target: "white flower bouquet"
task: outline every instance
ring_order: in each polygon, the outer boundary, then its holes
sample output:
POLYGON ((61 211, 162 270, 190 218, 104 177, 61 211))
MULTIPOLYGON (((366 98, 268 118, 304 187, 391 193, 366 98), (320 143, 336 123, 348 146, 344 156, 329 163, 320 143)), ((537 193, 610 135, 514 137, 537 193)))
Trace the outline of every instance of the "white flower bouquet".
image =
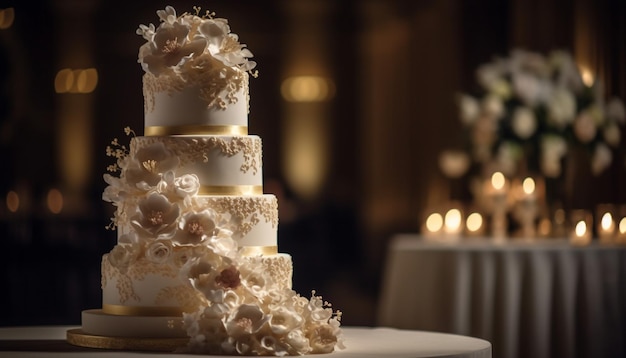
POLYGON ((619 147, 626 115, 622 101, 615 97, 605 102, 601 83, 586 84, 571 55, 563 51, 555 51, 546 56, 521 50, 513 50, 508 58, 499 58, 478 68, 477 77, 481 92, 479 96, 460 94, 458 100, 461 121, 467 129, 470 152, 475 162, 484 165, 488 165, 510 176, 515 176, 520 169, 541 174, 549 178, 562 176, 562 162, 567 153, 576 147, 583 148, 590 154, 592 174, 599 175, 611 165, 614 153, 619 147))

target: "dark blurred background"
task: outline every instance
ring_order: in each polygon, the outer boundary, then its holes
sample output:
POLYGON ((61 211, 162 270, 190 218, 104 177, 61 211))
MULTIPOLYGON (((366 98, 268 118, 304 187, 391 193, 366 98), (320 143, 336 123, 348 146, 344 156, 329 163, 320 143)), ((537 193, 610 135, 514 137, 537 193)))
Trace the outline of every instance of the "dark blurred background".
MULTIPOLYGON (((515 48, 541 52, 557 49, 571 51, 577 62, 601 78, 607 94, 626 98, 626 2, 617 0, 242 0, 188 1, 18 0, 0 3, 0 151, 3 155, 0 180, 0 326, 52 324, 80 324, 80 310, 101 307, 100 257, 114 246, 116 234, 105 229, 114 208, 100 199, 105 184, 101 177, 113 160, 105 155, 105 148, 113 138, 128 142, 122 128, 129 126, 142 135, 143 123, 142 71, 136 55, 144 40, 134 33, 139 24, 159 23, 155 11, 172 4, 180 14, 199 6, 229 20, 232 29, 255 55, 260 76, 251 80, 250 132, 263 138, 265 192, 277 194, 280 208, 279 249, 294 258, 294 289, 306 296, 313 288, 343 312, 346 325, 375 325, 377 299, 387 242, 392 233, 417 231, 422 213, 428 204, 447 199, 448 186, 436 163, 440 150, 457 146, 461 135, 454 94, 475 89, 475 67, 515 48), (329 90, 310 101, 299 101, 280 91, 284 80, 296 76, 311 76, 329 90)), ((580 204, 591 207, 607 199, 626 203, 626 176, 623 163, 617 163, 601 177, 590 179, 580 204)))

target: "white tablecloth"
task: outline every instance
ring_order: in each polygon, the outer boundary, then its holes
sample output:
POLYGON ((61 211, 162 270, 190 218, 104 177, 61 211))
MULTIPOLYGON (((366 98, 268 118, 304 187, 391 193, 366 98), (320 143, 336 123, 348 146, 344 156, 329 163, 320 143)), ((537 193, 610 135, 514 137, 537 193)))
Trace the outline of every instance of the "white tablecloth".
POLYGON ((399 235, 391 241, 382 283, 378 324, 399 328, 446 332, 478 337, 491 341, 495 357, 515 358, 570 357, 626 357, 626 247, 594 245, 583 247, 571 246, 567 241, 509 242, 501 244, 484 241, 463 241, 453 244, 434 243, 422 240, 418 235, 399 235))
MULTIPOLYGON (((367 357, 415 358, 422 357, 488 358, 492 357, 490 343, 484 340, 457 335, 382 328, 344 327, 346 349, 327 355, 316 355, 311 357, 327 357, 327 356, 348 358, 367 357)), ((130 356, 135 357, 145 356, 172 357, 198 357, 194 355, 142 352, 129 352, 111 351, 78 347, 67 344, 65 340, 67 330, 78 327, 18 327, 16 328, 0 328, 0 357, 39 358, 71 357, 76 358, 114 358, 130 356)))

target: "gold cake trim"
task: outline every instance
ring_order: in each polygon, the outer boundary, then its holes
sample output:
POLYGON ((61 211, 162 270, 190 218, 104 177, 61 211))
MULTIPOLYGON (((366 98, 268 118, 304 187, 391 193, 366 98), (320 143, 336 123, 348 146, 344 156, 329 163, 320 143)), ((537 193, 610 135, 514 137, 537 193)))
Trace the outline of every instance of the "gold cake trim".
POLYGON ((263 185, 242 185, 224 186, 206 185, 202 185, 199 189, 198 194, 203 195, 263 195, 263 185))
POLYGON ((119 350, 144 351, 165 351, 172 352, 179 348, 186 346, 190 338, 144 338, 122 337, 113 337, 93 335, 85 333, 82 329, 72 329, 67 331, 66 338, 68 343, 76 346, 92 348, 119 350))
POLYGON ((265 256, 274 255, 278 254, 278 250, 277 246, 246 246, 241 248, 241 251, 242 255, 247 256, 261 256, 259 255, 265 256))
POLYGON ((144 136, 159 136, 182 135, 248 135, 248 126, 234 125, 182 125, 178 126, 146 126, 144 129, 144 136))

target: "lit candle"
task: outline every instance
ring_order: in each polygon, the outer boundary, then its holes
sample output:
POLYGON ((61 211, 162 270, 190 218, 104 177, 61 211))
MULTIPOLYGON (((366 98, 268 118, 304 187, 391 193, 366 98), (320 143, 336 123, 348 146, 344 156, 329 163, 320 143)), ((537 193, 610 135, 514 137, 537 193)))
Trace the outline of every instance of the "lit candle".
POLYGON ((598 231, 599 236, 602 241, 609 241, 612 239, 615 229, 615 225, 611 213, 607 212, 602 215, 600 221, 598 231))
POLYGON ((584 210, 576 210, 572 212, 572 221, 574 224, 573 230, 570 236, 570 242, 575 245, 586 245, 590 243, 591 239, 591 231, 590 229, 591 215, 584 210))
POLYGON ((474 212, 467 216, 466 223, 466 231, 469 236, 479 236, 483 234, 484 230, 484 223, 483 218, 481 214, 477 212, 474 212))
POLYGON ((506 213, 507 211, 507 184, 505 176, 500 172, 494 172, 491 177, 491 185, 492 191, 491 195, 492 205, 492 234, 495 240, 500 240, 506 237, 507 223, 506 213))
POLYGON ((504 173, 498 172, 496 172, 492 174, 491 178, 491 182, 493 189, 497 192, 503 192, 506 184, 506 179, 503 174, 504 173))
POLYGON ((439 213, 431 213, 427 218, 425 222, 424 226, 422 230, 423 234, 427 237, 434 237, 439 236, 443 227, 443 216, 439 213))
POLYGON ((626 217, 622 217, 619 222, 617 229, 617 242, 622 244, 626 244, 626 217))
POLYGON ((447 235, 451 237, 458 237, 461 231, 462 225, 462 215, 460 210, 456 208, 452 208, 446 212, 444 219, 444 230, 447 235))

